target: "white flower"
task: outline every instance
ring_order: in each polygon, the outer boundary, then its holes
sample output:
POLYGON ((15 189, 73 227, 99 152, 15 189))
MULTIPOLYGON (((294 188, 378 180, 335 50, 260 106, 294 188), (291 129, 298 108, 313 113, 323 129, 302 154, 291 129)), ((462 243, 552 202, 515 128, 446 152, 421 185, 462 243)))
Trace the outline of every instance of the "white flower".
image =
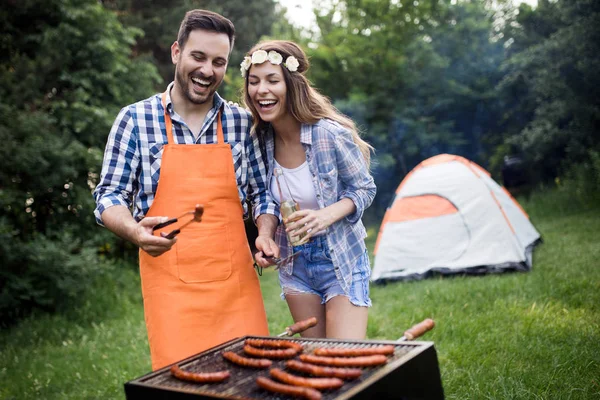
POLYGON ((256 50, 252 55, 251 60, 252 64, 261 64, 267 60, 268 59, 268 55, 266 51, 262 50, 256 50))
POLYGON ((252 61, 250 57, 246 56, 240 65, 241 76, 245 78, 247 74, 247 72, 252 64, 252 61))
POLYGON ((287 69, 291 72, 294 72, 298 70, 299 64, 298 60, 293 56, 289 56, 286 60, 285 65, 287 69))
POLYGON ((252 63, 252 61, 251 57, 247 56, 246 56, 242 62, 240 66, 246 70, 248 70, 249 69, 252 63))
POLYGON ((270 51, 268 54, 268 58, 271 64, 275 65, 279 65, 282 63, 283 59, 283 57, 278 52, 274 51, 270 51))

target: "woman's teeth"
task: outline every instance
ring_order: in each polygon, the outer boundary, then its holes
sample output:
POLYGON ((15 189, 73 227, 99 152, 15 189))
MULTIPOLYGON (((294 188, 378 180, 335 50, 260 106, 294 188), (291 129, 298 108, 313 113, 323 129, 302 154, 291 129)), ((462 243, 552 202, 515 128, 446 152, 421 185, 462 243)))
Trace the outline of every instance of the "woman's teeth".
POLYGON ((258 102, 261 107, 268 107, 277 103, 277 101, 275 100, 263 100, 265 101, 260 101, 258 102))

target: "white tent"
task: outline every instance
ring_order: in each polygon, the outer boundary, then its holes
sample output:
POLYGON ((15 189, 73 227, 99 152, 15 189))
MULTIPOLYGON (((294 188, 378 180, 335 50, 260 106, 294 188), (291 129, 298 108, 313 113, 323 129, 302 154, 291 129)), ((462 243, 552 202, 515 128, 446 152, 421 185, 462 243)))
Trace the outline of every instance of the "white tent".
POLYGON ((375 260, 371 279, 375 282, 389 280, 409 280, 420 279, 436 274, 452 274, 501 272, 509 270, 528 271, 532 266, 532 251, 540 236, 521 207, 509 193, 495 182, 487 171, 476 164, 459 156, 442 154, 423 161, 408 174, 397 189, 394 200, 386 212, 380 230, 375 249, 375 260))

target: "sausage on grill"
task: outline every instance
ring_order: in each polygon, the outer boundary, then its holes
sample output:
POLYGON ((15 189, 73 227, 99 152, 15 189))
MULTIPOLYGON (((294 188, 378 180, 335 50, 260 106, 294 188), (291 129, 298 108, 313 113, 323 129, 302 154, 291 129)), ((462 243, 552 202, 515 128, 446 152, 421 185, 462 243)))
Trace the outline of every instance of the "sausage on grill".
POLYGON ((308 387, 320 390, 331 390, 340 388, 344 383, 341 379, 335 378, 310 378, 302 377, 284 372, 284 371, 278 368, 274 368, 269 371, 272 377, 284 383, 296 386, 308 387))
POLYGON ((356 368, 339 368, 315 365, 306 363, 296 360, 290 360, 286 362, 286 368, 296 371, 301 372, 315 376, 326 377, 334 377, 347 380, 356 379, 361 376, 363 370, 356 368))
POLYGON ((254 347, 249 345, 245 345, 243 349, 245 353, 251 356, 256 357, 272 359, 287 359, 295 357, 299 351, 297 348, 273 349, 263 349, 254 347))
POLYGON ((321 400, 322 398, 321 393, 317 390, 311 388, 295 386, 279 383, 265 377, 260 376, 256 378, 256 382, 258 386, 266 390, 273 392, 297 397, 301 397, 310 400, 321 400))
POLYGON ((377 355, 358 357, 325 357, 312 355, 302 354, 299 356, 301 361, 314 364, 338 367, 368 367, 380 365, 387 363, 387 357, 383 355, 377 355))
POLYGON ((381 355, 393 355, 395 347, 392 345, 384 345, 386 346, 381 346, 365 348, 318 348, 314 350, 314 354, 319 356, 340 357, 356 357, 360 356, 381 355))
POLYGON ((233 352, 229 351, 227 352, 223 352, 222 355, 224 358, 233 363, 244 367, 257 368, 268 368, 272 366, 272 361, 267 359, 263 359, 249 358, 241 356, 233 352))
POLYGON ((302 351, 303 347, 301 344, 286 340, 275 340, 253 339, 246 339, 244 344, 259 348, 286 349, 291 348, 296 349, 298 353, 302 351))
POLYGON ((177 365, 173 365, 170 370, 171 374, 177 378, 182 380, 199 383, 214 383, 221 382, 229 378, 230 374, 228 370, 223 371, 213 372, 197 373, 187 372, 180 369, 177 365))

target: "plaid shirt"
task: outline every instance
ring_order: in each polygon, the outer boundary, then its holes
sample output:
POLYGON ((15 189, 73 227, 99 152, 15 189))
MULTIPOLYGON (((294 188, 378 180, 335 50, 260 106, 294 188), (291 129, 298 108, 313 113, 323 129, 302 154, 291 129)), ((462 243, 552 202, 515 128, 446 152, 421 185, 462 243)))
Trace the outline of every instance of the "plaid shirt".
MULTIPOLYGON (((361 152, 353 140, 349 131, 333 121, 324 119, 313 125, 302 124, 300 140, 304 148, 319 208, 323 208, 335 203, 343 198, 350 198, 356 206, 356 211, 326 229, 327 240, 337 279, 344 291, 348 294, 352 281, 352 273, 357 260, 363 255, 366 249, 364 241, 367 235, 361 220, 364 210, 370 206, 376 194, 376 187, 373 179, 369 172, 361 152)), ((273 132, 270 130, 265 133, 266 151, 269 165, 267 183, 270 189, 273 168, 274 152, 274 143, 273 132)), ((293 249, 288 242, 284 227, 281 223, 276 230, 275 240, 279 247, 282 258, 292 253, 293 249)), ((283 273, 292 274, 293 260, 281 267, 283 273)))
MULTIPOLYGON (((139 221, 146 215, 153 201, 158 185, 163 146, 168 143, 164 120, 164 108, 161 102, 161 94, 157 94, 147 99, 123 108, 116 119, 110 133, 105 151, 100 181, 94 191, 97 206, 94 212, 97 222, 102 225, 101 214, 105 209, 115 205, 121 205, 131 208, 133 202, 133 217, 139 221)), ((257 137, 250 134, 251 118, 248 112, 241 108, 228 105, 217 93, 214 97, 213 108, 208 112, 199 135, 195 137, 180 116, 174 111, 170 96, 171 83, 167 90, 167 108, 173 123, 173 137, 176 144, 212 144, 217 142, 217 120, 218 110, 222 109, 222 121, 224 140, 231 145, 235 173, 239 198, 244 210, 244 217, 248 215, 246 200, 247 195, 253 205, 253 214, 255 218, 264 213, 278 215, 278 208, 266 188, 266 171, 257 137)))

